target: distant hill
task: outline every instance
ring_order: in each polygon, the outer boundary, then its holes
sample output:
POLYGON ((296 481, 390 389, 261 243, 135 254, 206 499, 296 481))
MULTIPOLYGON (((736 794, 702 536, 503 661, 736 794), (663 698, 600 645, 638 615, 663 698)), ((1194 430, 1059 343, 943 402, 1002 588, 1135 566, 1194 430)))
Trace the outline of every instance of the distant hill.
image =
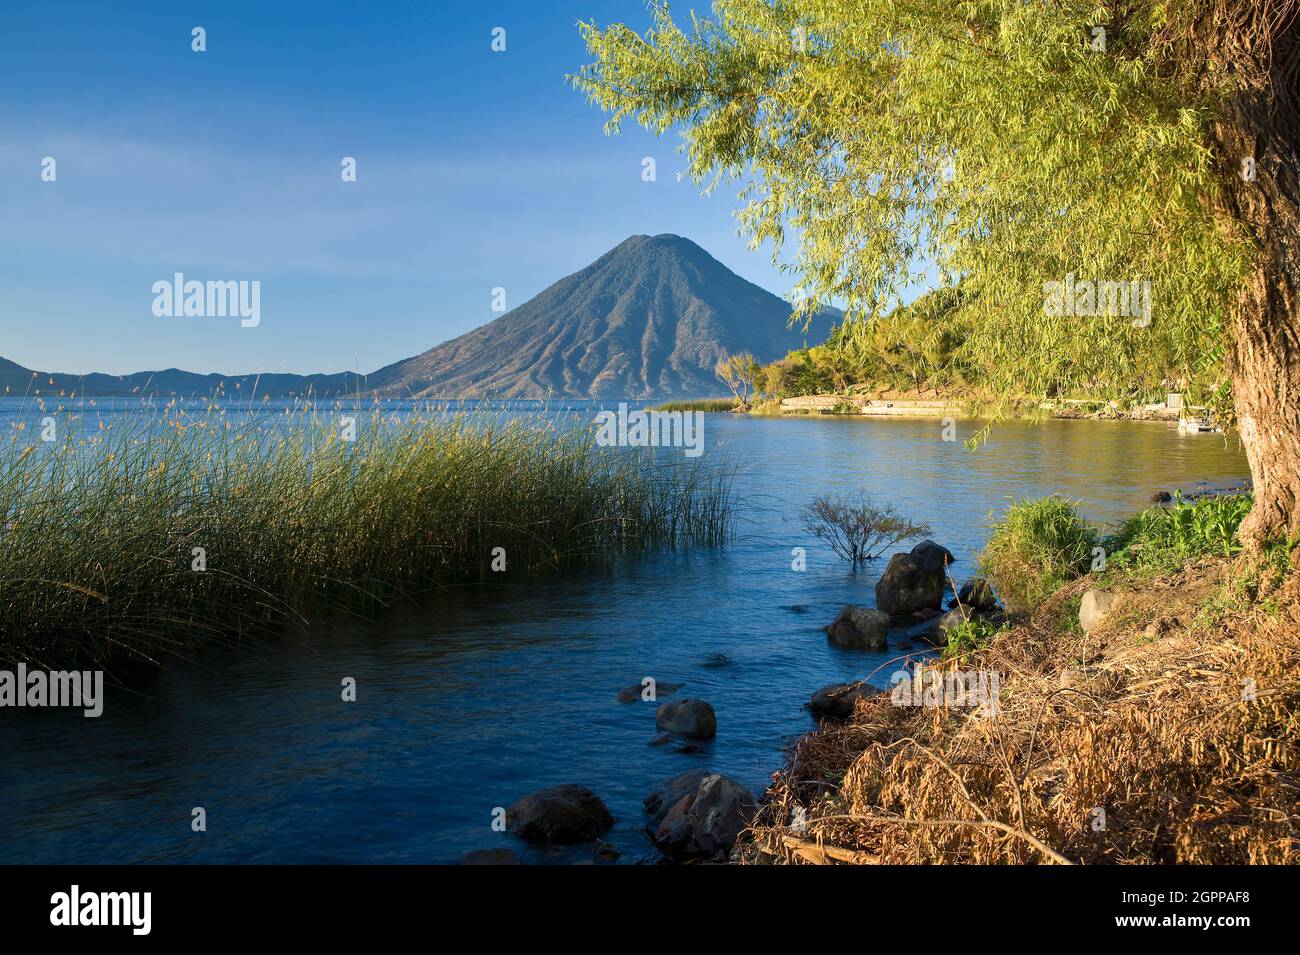
MULTIPOLYGON (((585 268, 562 279, 517 308, 468 333, 370 374, 228 376, 196 374, 175 369, 118 376, 36 372, 0 358, 0 393, 19 394, 70 392, 90 396, 146 394, 206 397, 224 383, 226 394, 330 397, 358 392, 392 398, 543 397, 651 399, 716 395, 723 389, 712 370, 723 355, 747 351, 767 363, 804 344, 805 334, 786 325, 792 309, 786 301, 734 274, 695 243, 676 235, 630 237, 585 268)), ((809 344, 823 341, 839 312, 828 310, 806 334, 809 344)))

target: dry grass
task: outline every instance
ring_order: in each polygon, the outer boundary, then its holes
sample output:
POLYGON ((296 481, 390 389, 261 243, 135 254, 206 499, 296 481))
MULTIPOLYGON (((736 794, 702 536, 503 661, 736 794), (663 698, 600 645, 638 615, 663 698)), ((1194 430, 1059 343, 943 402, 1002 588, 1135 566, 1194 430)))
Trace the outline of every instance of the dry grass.
POLYGON ((1300 730, 1300 575, 1261 570, 1242 561, 1207 559, 1170 577, 1133 584, 1101 627, 1085 636, 1072 621, 1089 577, 1060 589, 1027 623, 1003 632, 971 664, 1003 674, 999 715, 987 719, 970 710, 895 707, 887 695, 859 701, 853 722, 804 736, 775 780, 742 853, 746 863, 872 861, 887 863, 1292 863, 1299 862, 1300 768, 1295 741, 1300 730), (790 827, 799 807, 805 810, 807 829, 790 827), (1105 811, 1105 829, 1094 829, 1097 808, 1105 811), (1255 699, 1242 698, 1247 680, 1253 681, 1255 699), (810 844, 834 847, 824 859, 810 844))

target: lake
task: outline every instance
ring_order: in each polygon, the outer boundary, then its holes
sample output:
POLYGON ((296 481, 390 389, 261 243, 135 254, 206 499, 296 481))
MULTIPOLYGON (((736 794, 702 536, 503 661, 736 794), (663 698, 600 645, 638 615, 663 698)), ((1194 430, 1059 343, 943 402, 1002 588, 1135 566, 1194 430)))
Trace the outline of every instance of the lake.
MULTIPOLYGON (((466 850, 511 846, 529 862, 591 862, 591 847, 536 849, 492 828, 493 811, 536 789, 567 782, 586 784, 606 801, 618 822, 605 838, 621 849, 623 863, 654 856, 642 833, 641 800, 659 780, 705 765, 761 792, 791 740, 815 725, 803 705, 822 685, 866 677, 883 688, 905 648, 879 653, 831 648, 822 631, 844 603, 874 603, 873 585, 887 560, 854 573, 800 526, 799 510, 817 494, 860 489, 933 527, 933 538, 955 553, 957 580, 973 572, 990 520, 1015 498, 1063 493, 1080 500, 1088 518, 1111 523, 1146 505, 1153 491, 1232 483, 1249 475, 1236 437, 1179 434, 1172 423, 1061 421, 999 424, 979 451, 942 440, 939 420, 707 416, 705 457, 724 456, 735 468, 740 507, 734 542, 721 550, 674 552, 534 581, 457 588, 400 608, 373 624, 341 619, 233 649, 218 648, 127 675, 128 685, 110 688, 101 719, 84 719, 79 711, 0 709, 0 863, 176 862, 230 863, 457 862, 466 850), (652 702, 617 703, 615 694, 646 676, 685 686, 670 698, 703 697, 716 707, 719 734, 693 751, 647 745, 656 734, 652 702), (346 676, 357 680, 357 702, 342 703, 339 684, 346 676), (191 809, 206 809, 207 832, 191 832, 191 809), (794 547, 807 548, 807 570, 791 570, 794 547)), ((580 417, 595 413, 593 403, 571 403, 561 410, 580 417)), ((10 400, 0 405, 0 419, 26 413, 10 400)))

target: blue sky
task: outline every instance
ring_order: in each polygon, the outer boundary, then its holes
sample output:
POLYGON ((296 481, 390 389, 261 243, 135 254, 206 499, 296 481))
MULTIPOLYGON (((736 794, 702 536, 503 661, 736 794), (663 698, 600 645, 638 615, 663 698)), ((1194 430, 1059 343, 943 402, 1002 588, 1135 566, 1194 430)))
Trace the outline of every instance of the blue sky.
POLYGON ((617 138, 603 135, 603 117, 563 80, 586 59, 575 25, 579 19, 648 25, 642 0, 556 0, 492 3, 376 2, 221 3, 7 4, 0 47, 0 355, 41 371, 122 373, 169 367, 219 373, 371 371, 490 321, 492 288, 504 286, 511 309, 633 234, 675 232, 692 238, 741 275, 782 295, 796 283, 736 234, 734 190, 706 198, 676 175, 684 166, 676 138, 657 139, 630 125, 617 138), (151 286, 178 271, 195 280, 261 280, 261 325, 243 329, 237 320, 155 318, 151 286), (358 182, 340 180, 342 157, 357 159, 358 182), (656 157, 657 182, 641 181, 642 157, 656 157), (491 30, 505 27, 507 52, 491 52, 491 30), (191 51, 191 29, 207 30, 207 52, 191 51), (57 160, 57 182, 40 180, 45 156, 57 160))

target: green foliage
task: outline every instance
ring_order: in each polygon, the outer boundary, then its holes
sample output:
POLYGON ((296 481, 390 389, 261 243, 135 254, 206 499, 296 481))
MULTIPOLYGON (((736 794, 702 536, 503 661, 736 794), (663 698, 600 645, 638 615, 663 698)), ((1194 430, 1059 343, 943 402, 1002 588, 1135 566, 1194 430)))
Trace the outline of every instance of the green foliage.
POLYGON ((946 629, 947 643, 940 655, 943 660, 956 659, 965 664, 973 654, 987 646, 1001 628, 986 619, 972 617, 946 629))
POLYGON ((1155 507, 1139 512, 1122 524, 1116 534, 1106 540, 1103 545, 1109 555, 1107 563, 1122 568, 1172 570, 1189 560, 1205 556, 1231 557, 1242 549, 1234 535, 1253 504, 1250 495, 1208 496, 1193 502, 1185 502, 1179 497, 1176 504, 1167 508, 1155 507))
POLYGON ((877 559, 885 551, 904 540, 928 535, 931 531, 928 525, 911 521, 899 515, 889 506, 877 507, 863 491, 854 496, 834 497, 820 496, 801 511, 806 530, 830 545, 837 555, 853 564, 877 559))
POLYGON ((1058 496, 1014 502, 1003 519, 996 524, 981 558, 981 565, 1010 609, 1031 611, 1064 583, 1088 571, 1099 542, 1098 532, 1078 516, 1075 503, 1058 496))
POLYGON ((838 344, 853 370, 872 356, 903 381, 965 369, 1003 397, 1078 390, 1126 392, 1130 384, 1179 377, 1209 393, 1222 384, 1223 315, 1252 254, 1239 235, 1216 224, 1217 167, 1212 146, 1216 91, 1203 72, 1171 52, 1172 37, 1197 20, 1206 0, 1137 0, 1120 16, 1092 2, 1009 3, 1004 0, 715 0, 712 16, 677 24, 664 3, 652 3, 652 24, 643 35, 624 25, 580 27, 592 59, 572 81, 609 115, 608 130, 629 119, 656 133, 682 132, 689 175, 708 190, 728 181, 741 182, 739 222, 757 247, 770 240, 774 257, 798 273, 805 319, 827 300, 847 303, 838 344), (1144 328, 1110 308, 1091 318, 1045 314, 1046 285, 1070 276, 1089 281, 1150 281, 1152 323, 1144 328), (877 329, 924 270, 962 291, 962 334, 949 342, 918 339, 915 323, 877 329), (1095 48, 1091 27, 1107 27, 1106 49, 1095 48), (782 254, 788 236, 798 243, 792 256, 782 254))

